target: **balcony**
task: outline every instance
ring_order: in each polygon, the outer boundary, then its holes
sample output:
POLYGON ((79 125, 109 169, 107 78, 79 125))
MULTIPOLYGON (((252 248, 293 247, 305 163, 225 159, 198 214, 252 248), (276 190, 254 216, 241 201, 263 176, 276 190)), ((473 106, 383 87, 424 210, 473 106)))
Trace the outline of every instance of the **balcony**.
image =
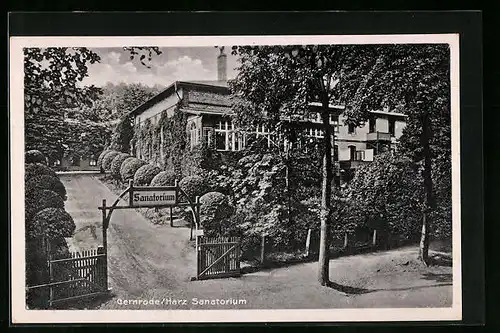
POLYGON ((380 132, 376 131, 378 132, 373 132, 367 133, 366 140, 369 141, 386 141, 390 142, 391 140, 391 134, 389 133, 380 132))

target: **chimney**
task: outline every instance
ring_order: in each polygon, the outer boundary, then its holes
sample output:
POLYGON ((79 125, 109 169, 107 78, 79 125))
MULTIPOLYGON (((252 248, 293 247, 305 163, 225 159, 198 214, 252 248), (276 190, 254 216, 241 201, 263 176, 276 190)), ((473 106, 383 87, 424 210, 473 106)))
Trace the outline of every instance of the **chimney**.
POLYGON ((222 53, 224 52, 224 47, 220 48, 220 53, 217 58, 217 65, 218 81, 226 81, 227 79, 227 58, 226 54, 222 53))

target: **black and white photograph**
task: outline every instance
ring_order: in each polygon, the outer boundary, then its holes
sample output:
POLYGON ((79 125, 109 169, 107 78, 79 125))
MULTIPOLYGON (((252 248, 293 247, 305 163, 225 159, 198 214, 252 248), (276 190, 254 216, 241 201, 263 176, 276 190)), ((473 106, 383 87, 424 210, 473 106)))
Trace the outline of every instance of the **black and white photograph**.
POLYGON ((21 321, 52 322, 105 320, 110 322, 287 321, 461 320, 461 293, 458 34, 345 36, 275 36, 171 37, 59 38, 39 37, 11 38, 11 101, 12 161, 12 200, 20 206, 12 211, 12 252, 17 254, 12 279, 13 311, 21 321))

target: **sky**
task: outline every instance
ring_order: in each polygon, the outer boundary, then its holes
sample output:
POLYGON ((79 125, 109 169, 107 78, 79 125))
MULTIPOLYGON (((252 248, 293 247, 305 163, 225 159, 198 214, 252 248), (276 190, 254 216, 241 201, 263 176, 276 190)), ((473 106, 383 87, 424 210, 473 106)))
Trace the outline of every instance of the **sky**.
MULTIPOLYGON (((121 48, 92 48, 101 58, 100 63, 88 64, 89 72, 82 84, 89 85, 104 86, 109 82, 115 84, 124 83, 140 83, 149 86, 161 85, 165 87, 177 80, 217 80, 217 57, 220 51, 214 47, 181 47, 171 48, 161 47, 162 54, 158 55, 154 53, 149 68, 141 64, 138 58, 131 60, 129 51, 125 51, 121 48)), ((232 80, 236 75, 235 69, 238 65, 236 57, 230 54, 231 47, 224 47, 227 55, 227 78, 232 80)))

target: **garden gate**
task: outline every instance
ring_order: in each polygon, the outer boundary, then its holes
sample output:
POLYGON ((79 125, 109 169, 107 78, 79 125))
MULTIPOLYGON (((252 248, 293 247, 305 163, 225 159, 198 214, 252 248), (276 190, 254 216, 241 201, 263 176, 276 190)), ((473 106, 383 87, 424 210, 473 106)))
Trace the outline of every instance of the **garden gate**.
POLYGON ((197 276, 192 280, 197 280, 228 277, 236 277, 240 276, 240 239, 237 237, 206 237, 202 235, 197 235, 197 276))

